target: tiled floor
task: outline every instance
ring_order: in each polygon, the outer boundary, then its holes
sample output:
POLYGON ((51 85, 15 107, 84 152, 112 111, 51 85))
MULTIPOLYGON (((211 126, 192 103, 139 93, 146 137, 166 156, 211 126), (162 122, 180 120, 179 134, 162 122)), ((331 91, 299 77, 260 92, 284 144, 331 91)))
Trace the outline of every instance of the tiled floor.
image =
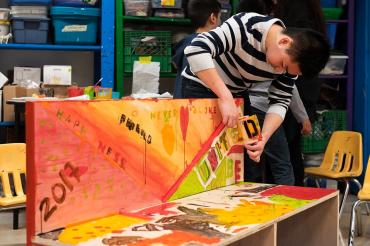
POLYGON ((13 215, 11 211, 0 212, 0 244, 1 246, 6 245, 18 246, 27 244, 26 243, 26 239, 25 218, 25 211, 23 210, 19 215, 19 228, 21 229, 16 230, 12 230, 12 226, 13 215))
MULTIPOLYGON (((21 245, 25 245, 26 240, 25 217, 25 212, 20 213, 20 229, 16 230, 12 230, 12 212, 0 212, 0 246, 9 245, 16 246, 21 245)), ((370 246, 370 216, 365 216, 365 209, 363 209, 362 223, 363 233, 361 237, 355 237, 355 246, 370 246)), ((348 236, 350 215, 351 205, 356 198, 354 195, 350 195, 347 201, 342 219, 340 221, 340 226, 344 239, 344 241, 347 245, 347 240, 348 236)))
MULTIPOLYGON (((370 216, 366 215, 366 211, 365 206, 361 205, 362 218, 362 235, 360 236, 356 236, 355 238, 354 245, 357 246, 370 246, 370 216)), ((350 195, 347 200, 340 223, 340 227, 342 234, 344 238, 345 245, 347 245, 348 241, 348 235, 349 231, 350 219, 351 208, 353 203, 356 199, 357 197, 353 195, 350 195)))

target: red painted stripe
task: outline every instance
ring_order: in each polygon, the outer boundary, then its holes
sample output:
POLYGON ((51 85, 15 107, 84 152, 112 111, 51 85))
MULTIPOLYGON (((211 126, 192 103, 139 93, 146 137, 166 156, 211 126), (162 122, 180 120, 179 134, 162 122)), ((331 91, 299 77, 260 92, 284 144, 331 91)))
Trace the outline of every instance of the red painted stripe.
POLYGON ((26 207, 27 207, 26 211, 26 215, 27 221, 26 219, 27 235, 27 245, 32 245, 32 239, 35 234, 36 227, 35 223, 35 214, 34 216, 35 211, 36 201, 35 202, 36 196, 36 171, 35 167, 36 167, 34 154, 35 152, 35 146, 34 142, 35 138, 35 124, 34 120, 35 110, 34 103, 28 101, 26 104, 26 114, 25 112, 26 118, 26 176, 27 174, 26 182, 27 192, 26 207))
POLYGON ((162 198, 162 202, 166 202, 176 191, 180 185, 183 181, 188 175, 199 161, 204 154, 209 150, 213 141, 222 131, 225 127, 224 123, 220 123, 218 127, 216 129, 208 139, 203 145, 201 149, 194 158, 191 163, 187 167, 183 174, 180 177, 168 191, 162 198))

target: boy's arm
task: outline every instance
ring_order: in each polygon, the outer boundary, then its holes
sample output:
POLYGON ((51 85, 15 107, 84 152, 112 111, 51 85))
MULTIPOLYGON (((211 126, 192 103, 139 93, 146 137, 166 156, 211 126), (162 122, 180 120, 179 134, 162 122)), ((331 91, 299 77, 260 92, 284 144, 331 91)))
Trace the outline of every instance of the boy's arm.
POLYGON ((233 21, 232 18, 225 22, 222 26, 208 32, 202 33, 193 39, 191 44, 186 47, 184 51, 192 72, 218 96, 218 103, 224 124, 229 127, 233 127, 236 126, 239 116, 239 112, 236 106, 231 93, 219 75, 215 68, 213 61, 213 59, 223 53, 231 50, 240 40, 236 39, 230 25, 226 22, 233 21))
POLYGON ((203 81, 218 97, 218 103, 224 124, 229 127, 233 127, 237 124, 239 116, 239 112, 235 104, 235 102, 231 93, 222 80, 217 72, 215 68, 208 68, 210 69, 203 70, 197 73, 197 77, 203 81))
POLYGON ((312 128, 311 123, 303 103, 299 94, 298 90, 296 86, 294 86, 292 94, 291 102, 289 108, 290 108, 293 115, 297 121, 297 122, 301 123, 302 126, 301 133, 305 135, 306 134, 310 134, 312 130, 312 128))
POLYGON ((261 141, 251 144, 246 144, 245 147, 249 156, 253 161, 258 162, 260 161, 260 157, 263 152, 264 148, 265 145, 271 136, 281 124, 282 124, 283 120, 280 116, 280 115, 273 113, 267 113, 265 117, 265 118, 261 133, 262 137, 261 141))
POLYGON ((309 118, 303 103, 300 97, 297 87, 294 84, 294 88, 293 88, 291 101, 289 107, 290 108, 292 113, 295 118, 299 123, 303 123, 305 121, 309 118))
POLYGON ((273 80, 268 90, 269 94, 268 96, 269 100, 269 105, 270 105, 268 110, 267 113, 274 113, 280 116, 282 120, 285 118, 285 115, 290 103, 294 86, 295 81, 297 77, 298 76, 292 76, 287 74, 281 75, 279 75, 277 79, 273 80))
POLYGON ((261 134, 263 139, 253 144, 246 144, 245 146, 248 154, 251 159, 257 162, 260 162, 260 157, 263 151, 265 145, 271 136, 282 123, 291 100, 294 83, 297 76, 294 77, 290 75, 284 74, 286 75, 280 75, 277 79, 273 80, 269 88, 269 100, 270 106, 266 114, 261 134))

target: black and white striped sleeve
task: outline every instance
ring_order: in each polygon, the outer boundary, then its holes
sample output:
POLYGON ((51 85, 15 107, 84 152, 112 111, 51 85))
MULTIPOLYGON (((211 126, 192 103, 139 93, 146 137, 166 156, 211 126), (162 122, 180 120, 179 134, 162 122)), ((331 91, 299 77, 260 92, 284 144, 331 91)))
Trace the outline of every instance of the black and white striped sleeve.
POLYGON ((297 78, 297 76, 283 75, 279 75, 277 79, 273 80, 269 88, 269 105, 270 105, 268 110, 267 113, 275 113, 279 115, 282 119, 284 119, 291 100, 293 88, 294 88, 295 81, 297 78))
POLYGON ((219 27, 208 32, 202 33, 195 37, 190 45, 185 48, 184 52, 187 58, 192 71, 195 73, 207 69, 216 67, 215 66, 212 59, 224 53, 235 49, 236 42, 240 42, 240 38, 236 37, 241 33, 237 33, 240 28, 238 23, 233 19, 235 18, 231 18, 226 21, 219 27))

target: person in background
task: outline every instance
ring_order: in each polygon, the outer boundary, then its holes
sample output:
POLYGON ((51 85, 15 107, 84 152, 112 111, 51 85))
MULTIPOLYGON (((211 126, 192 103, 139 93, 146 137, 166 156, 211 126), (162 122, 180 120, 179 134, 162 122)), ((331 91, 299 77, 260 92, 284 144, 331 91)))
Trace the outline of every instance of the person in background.
POLYGON ((263 15, 270 15, 272 8, 274 5, 273 0, 239 0, 238 7, 237 5, 236 11, 237 13, 246 12, 252 12, 257 13, 263 15))
MULTIPOLYGON (((303 1, 291 0, 277 0, 273 12, 274 16, 281 19, 285 23, 288 28, 292 27, 299 28, 309 28, 317 31, 326 36, 325 22, 320 4, 320 0, 307 0, 303 1)), ((289 147, 291 163, 292 163, 295 177, 295 185, 303 186, 304 174, 304 168, 300 143, 302 134, 306 134, 311 132, 311 123, 307 122, 300 124, 292 114, 292 110, 288 110, 287 114, 283 123, 289 147)), ((297 80, 296 84, 301 98, 311 122, 315 121, 316 109, 316 105, 320 93, 321 81, 316 75, 312 78, 305 78, 300 76, 297 80)))
MULTIPOLYGON (((288 28, 278 19, 253 13, 240 13, 231 17, 219 27, 208 32, 200 34, 192 40, 191 44, 186 47, 184 51, 189 63, 183 72, 183 97, 188 98, 218 98, 218 103, 223 122, 228 127, 235 127, 240 116, 234 100, 240 93, 245 93, 252 84, 263 81, 272 80, 269 90, 269 106, 262 129, 262 140, 245 146, 249 157, 253 160, 259 162, 261 154, 267 141, 277 128, 281 125, 288 107, 297 75, 312 77, 318 74, 327 62, 329 55, 329 46, 327 40, 322 34, 310 29, 288 28)), ((245 102, 245 107, 249 106, 248 102, 245 102)))
POLYGON ((176 80, 175 78, 174 92, 173 94, 174 98, 182 98, 182 79, 181 74, 184 69, 188 64, 187 60, 184 54, 185 47, 189 45, 193 38, 197 36, 200 33, 209 31, 217 27, 220 23, 221 7, 220 3, 216 0, 189 0, 187 7, 188 17, 190 18, 191 22, 195 29, 195 33, 189 35, 183 39, 174 47, 175 53, 172 59, 173 64, 177 70, 176 80))

